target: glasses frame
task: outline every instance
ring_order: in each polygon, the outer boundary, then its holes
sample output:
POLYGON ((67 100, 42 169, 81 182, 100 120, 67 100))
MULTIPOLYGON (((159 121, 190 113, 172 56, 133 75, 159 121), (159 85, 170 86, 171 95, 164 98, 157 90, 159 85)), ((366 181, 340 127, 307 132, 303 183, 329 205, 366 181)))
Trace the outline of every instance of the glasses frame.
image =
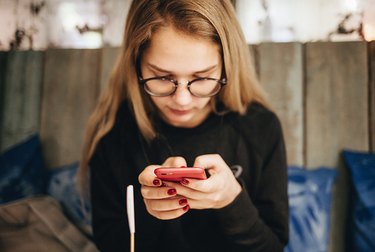
MULTIPOLYGON (((227 82, 226 78, 216 79, 217 78, 204 77, 200 77, 202 78, 197 78, 190 81, 187 81, 186 85, 190 94, 196 97, 203 98, 212 97, 218 94, 227 83, 227 82), (210 95, 201 96, 203 95, 197 95, 191 92, 190 88, 191 84, 197 81, 201 81, 202 80, 210 80, 217 81, 218 84, 220 84, 218 91, 210 95)), ((179 83, 177 80, 169 78, 165 76, 146 78, 148 79, 143 79, 143 78, 139 76, 138 79, 140 84, 143 85, 144 90, 150 95, 152 96, 159 97, 166 97, 174 94, 176 91, 179 85, 183 84, 184 83, 179 83), (149 80, 158 80, 169 81, 174 84, 174 90, 173 90, 169 93, 164 95, 156 94, 147 89, 146 85, 147 81, 151 81, 149 80)))

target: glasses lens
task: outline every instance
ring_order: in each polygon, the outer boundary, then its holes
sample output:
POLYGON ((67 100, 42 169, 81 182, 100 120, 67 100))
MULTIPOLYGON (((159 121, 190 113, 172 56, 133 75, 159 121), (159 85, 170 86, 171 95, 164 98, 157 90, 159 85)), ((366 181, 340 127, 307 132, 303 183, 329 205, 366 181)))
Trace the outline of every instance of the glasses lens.
POLYGON ((221 84, 216 80, 204 79, 200 80, 193 81, 190 85, 190 92, 194 95, 200 97, 209 97, 215 95, 219 92, 221 88, 221 84))
POLYGON ((144 85, 145 90, 151 95, 158 96, 167 96, 173 93, 175 89, 175 84, 169 80, 167 79, 161 78, 163 79, 154 79, 146 81, 144 85))

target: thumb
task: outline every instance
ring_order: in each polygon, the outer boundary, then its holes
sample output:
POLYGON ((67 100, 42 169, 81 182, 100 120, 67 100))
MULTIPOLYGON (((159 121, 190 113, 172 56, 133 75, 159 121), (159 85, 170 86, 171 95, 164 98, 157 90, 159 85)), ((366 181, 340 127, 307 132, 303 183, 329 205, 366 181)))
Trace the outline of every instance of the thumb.
POLYGON ((206 169, 210 174, 211 175, 224 170, 227 166, 225 162, 220 155, 216 154, 206 154, 208 155, 203 155, 199 156, 195 159, 194 166, 195 167, 200 167, 206 169))
POLYGON ((186 161, 183 157, 177 156, 172 156, 174 157, 169 157, 162 165, 162 166, 169 167, 186 167, 187 165, 186 161))

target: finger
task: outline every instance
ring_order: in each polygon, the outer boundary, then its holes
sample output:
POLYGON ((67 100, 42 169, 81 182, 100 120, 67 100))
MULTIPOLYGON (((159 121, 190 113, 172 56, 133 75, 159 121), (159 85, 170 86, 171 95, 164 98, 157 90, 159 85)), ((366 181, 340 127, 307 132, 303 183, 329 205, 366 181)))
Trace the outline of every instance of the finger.
MULTIPOLYGON (((164 184, 169 187, 172 186, 176 189, 178 195, 187 198, 188 200, 191 199, 200 200, 205 199, 205 198, 207 194, 204 192, 197 190, 192 189, 186 186, 182 185, 178 183, 171 182, 165 181, 164 184)), ((193 180, 192 178, 191 180, 193 180)))
POLYGON ((170 157, 167 159, 165 161, 162 165, 162 166, 167 167, 186 167, 187 165, 186 161, 183 157, 179 156, 173 156, 175 157, 170 157))
POLYGON ((189 205, 187 205, 183 207, 175 210, 167 211, 155 211, 147 208, 148 212, 153 216, 159 219, 164 220, 169 220, 177 218, 181 216, 187 212, 190 208, 189 205))
POLYGON ((177 195, 177 191, 175 188, 167 187, 155 187, 145 186, 141 186, 141 193, 144 199, 164 199, 173 197, 177 195))
POLYGON ((161 167, 157 165, 150 165, 145 168, 138 177, 138 180, 141 185, 150 186, 161 186, 162 184, 161 180, 157 178, 154 172, 155 169, 161 167))
MULTIPOLYGON (((181 185, 186 188, 186 187, 191 189, 197 191, 205 193, 210 193, 216 190, 218 184, 217 184, 215 175, 213 174, 211 177, 205 180, 201 180, 185 178, 180 182, 181 185)), ((181 191, 183 190, 178 190, 181 191)))
POLYGON ((207 169, 208 171, 211 175, 217 172, 219 172, 223 170, 228 167, 224 160, 222 158, 219 154, 208 154, 199 156, 195 159, 194 166, 195 167, 201 167, 207 169))
POLYGON ((160 199, 154 200, 144 199, 145 202, 151 210, 156 211, 167 211, 176 210, 188 205, 188 201, 186 198, 176 197, 172 199, 160 199))
POLYGON ((211 201, 206 201, 190 199, 188 200, 189 204, 188 204, 190 209, 200 209, 198 210, 205 209, 209 209, 214 207, 212 207, 213 205, 211 201))

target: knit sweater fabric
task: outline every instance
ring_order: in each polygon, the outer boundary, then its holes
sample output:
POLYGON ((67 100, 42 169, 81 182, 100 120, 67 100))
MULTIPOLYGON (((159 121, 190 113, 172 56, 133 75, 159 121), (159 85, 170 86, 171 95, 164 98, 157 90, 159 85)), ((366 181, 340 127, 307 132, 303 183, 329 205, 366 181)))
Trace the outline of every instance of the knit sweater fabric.
POLYGON ((154 122, 158 135, 153 141, 147 142, 141 135, 127 102, 123 102, 119 109, 114 126, 99 142, 90 163, 90 185, 93 219, 94 240, 100 251, 128 251, 130 246, 130 236, 126 212, 126 188, 129 184, 134 186, 136 237, 136 251, 179 251, 183 252, 198 251, 268 251, 273 252, 282 251, 288 240, 287 166, 284 141, 280 122, 275 114, 262 106, 255 103, 249 106, 245 115, 232 112, 221 115, 212 114, 196 128, 184 128, 171 126, 159 119, 154 122), (171 220, 160 220, 152 216, 147 211, 140 190, 138 177, 145 167, 151 164, 161 164, 170 156, 180 156, 186 159, 188 166, 192 166, 196 157, 205 154, 219 154, 231 169, 242 187, 241 193, 228 205, 223 208, 201 210, 191 209, 181 217, 171 220))

